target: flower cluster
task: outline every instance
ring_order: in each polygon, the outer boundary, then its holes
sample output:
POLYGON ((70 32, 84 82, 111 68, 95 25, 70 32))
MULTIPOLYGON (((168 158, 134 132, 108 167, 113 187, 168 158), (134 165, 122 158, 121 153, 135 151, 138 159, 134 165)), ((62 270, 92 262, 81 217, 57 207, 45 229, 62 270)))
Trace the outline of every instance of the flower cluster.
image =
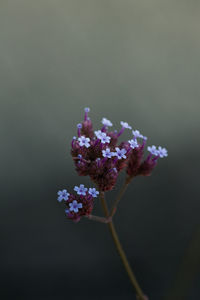
POLYGON ((79 221, 82 216, 89 216, 91 213, 93 209, 94 202, 94 198, 98 196, 99 192, 94 188, 86 188, 82 183, 79 187, 77 186, 74 187, 74 191, 77 193, 75 195, 73 194, 68 193, 67 190, 58 191, 58 196, 57 200, 60 202, 64 200, 66 207, 65 212, 68 218, 74 220, 75 222, 79 221))
MULTIPOLYGON (((147 141, 147 137, 143 135, 137 130, 132 130, 132 128, 127 122, 121 121, 121 128, 119 131, 115 130, 109 130, 113 125, 111 121, 105 118, 102 118, 102 125, 101 129, 94 131, 92 123, 88 115, 90 109, 85 107, 85 114, 83 122, 77 125, 77 137, 74 136, 71 143, 71 154, 77 171, 80 176, 90 176, 91 180, 95 183, 101 192, 112 190, 116 183, 119 174, 124 168, 127 174, 127 178, 126 181, 129 182, 133 177, 141 175, 145 176, 149 176, 157 163, 158 157, 162 158, 168 156, 167 151, 165 148, 153 146, 146 147, 150 154, 144 159, 144 149, 147 141), (119 143, 119 138, 126 129, 129 130, 132 136, 130 140, 119 143)), ((58 192, 58 201, 64 200, 67 206, 66 213, 68 218, 78 221, 82 215, 88 216, 91 212, 93 208, 93 199, 100 193, 94 188, 90 188, 89 190, 82 185, 79 187, 75 186, 74 190, 78 193, 76 196, 70 194, 65 190, 58 192)))
POLYGON ((147 148, 150 153, 146 159, 143 159, 144 155, 144 149, 147 139, 147 137, 143 135, 137 130, 132 130, 132 127, 127 122, 121 121, 120 123, 122 127, 119 131, 109 131, 109 127, 113 126, 112 122, 104 117, 102 120, 103 127, 94 132, 92 123, 88 115, 89 109, 86 107, 84 121, 77 125, 78 129, 77 136, 73 138, 71 145, 72 147, 71 152, 75 165, 77 171, 80 176, 84 176, 88 175, 101 191, 107 191, 112 189, 115 185, 119 172, 125 169, 129 180, 135 176, 141 175, 146 176, 150 175, 157 162, 158 158, 161 158, 167 156, 167 150, 164 148, 158 147, 158 149, 154 146, 147 148), (132 138, 129 140, 118 144, 118 140, 126 128, 132 133, 132 138))

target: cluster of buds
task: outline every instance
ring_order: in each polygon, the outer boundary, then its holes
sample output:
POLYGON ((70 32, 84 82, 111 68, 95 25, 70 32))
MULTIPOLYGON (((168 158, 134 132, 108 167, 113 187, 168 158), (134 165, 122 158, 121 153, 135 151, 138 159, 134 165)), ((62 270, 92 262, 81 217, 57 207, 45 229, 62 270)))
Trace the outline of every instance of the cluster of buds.
MULTIPOLYGON (((156 165, 159 158, 167 157, 167 151, 165 148, 153 146, 147 148, 149 154, 144 160, 144 149, 146 144, 147 138, 141 134, 138 130, 133 130, 131 126, 126 122, 120 121, 121 129, 119 130, 110 131, 109 128, 113 126, 110 120, 103 118, 101 122, 103 127, 95 132, 92 123, 88 115, 90 109, 85 107, 85 113, 83 122, 77 125, 77 136, 74 136, 71 143, 71 154, 77 171, 80 176, 89 176, 101 192, 112 190, 116 183, 119 173, 123 170, 125 170, 127 175, 126 182, 130 182, 133 177, 141 175, 145 176, 149 176, 156 165), (120 137, 126 129, 129 130, 132 136, 130 140, 119 143, 118 141, 120 137)), ((93 197, 89 190, 84 194, 78 194, 79 197, 67 194, 66 190, 58 193, 65 193, 67 200, 64 199, 69 207, 66 211, 68 218, 78 221, 81 216, 90 214, 93 207, 93 197)), ((96 194, 100 193, 95 190, 96 194)))

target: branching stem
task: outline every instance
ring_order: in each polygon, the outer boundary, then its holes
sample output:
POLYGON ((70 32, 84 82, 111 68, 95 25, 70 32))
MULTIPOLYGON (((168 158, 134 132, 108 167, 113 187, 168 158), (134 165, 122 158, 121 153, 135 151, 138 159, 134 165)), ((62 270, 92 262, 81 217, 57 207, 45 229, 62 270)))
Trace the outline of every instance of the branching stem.
POLYGON ((126 190, 129 184, 130 180, 125 180, 125 181, 115 201, 113 205, 110 213, 110 217, 113 217, 117 209, 118 204, 126 190))

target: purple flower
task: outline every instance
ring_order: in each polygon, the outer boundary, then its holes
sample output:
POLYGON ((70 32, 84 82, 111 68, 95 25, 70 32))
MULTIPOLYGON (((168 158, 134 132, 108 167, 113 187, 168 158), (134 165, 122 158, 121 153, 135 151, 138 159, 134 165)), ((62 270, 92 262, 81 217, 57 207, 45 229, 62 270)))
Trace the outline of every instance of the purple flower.
POLYGON ((134 137, 134 139, 138 138, 142 138, 143 140, 147 140, 147 137, 142 135, 138 130, 133 130, 132 133, 134 137))
POLYGON ((123 128, 132 129, 131 125, 130 127, 129 124, 126 122, 121 121, 120 123, 123 128))
POLYGON ((158 151, 156 147, 157 146, 152 145, 151 148, 149 145, 147 148, 148 151, 152 154, 156 156, 158 155, 158 151))
POLYGON ((91 108, 87 107, 83 109, 85 110, 84 111, 87 113, 91 110, 89 109, 91 108))
POLYGON ((159 146, 157 151, 157 155, 161 158, 166 157, 168 156, 168 152, 166 148, 163 148, 159 146))
POLYGON ((110 120, 109 120, 105 118, 103 118, 102 121, 101 121, 103 125, 109 127, 113 126, 113 125, 110 120))
POLYGON ((82 208, 82 203, 79 203, 75 200, 74 199, 72 203, 69 203, 69 205, 70 209, 68 210, 73 211, 76 213, 78 212, 79 208, 82 208))
POLYGON ((81 129, 82 128, 82 124, 80 123, 78 123, 77 126, 78 129, 81 129))
POLYGON ((93 198, 97 197, 98 193, 99 195, 99 191, 98 191, 94 188, 89 188, 88 194, 89 193, 93 198))
POLYGON ((128 141, 130 145, 131 148, 133 149, 139 147, 139 145, 136 139, 133 139, 128 141))
POLYGON ((122 158, 126 159, 126 155, 125 154, 127 151, 125 149, 121 149, 117 147, 115 148, 116 152, 114 152, 114 155, 117 156, 118 159, 122 159, 122 158))
POLYGON ((86 146, 84 147, 89 148, 90 147, 90 143, 88 142, 90 142, 90 138, 86 138, 85 136, 82 136, 78 138, 79 144, 81 146, 86 146))
POLYGON ((103 157, 110 158, 113 156, 114 156, 112 151, 111 153, 109 148, 106 148, 106 150, 102 150, 102 153, 103 157))
POLYGON ((105 134, 107 133, 103 133, 101 137, 100 138, 102 144, 109 143, 110 143, 111 138, 110 137, 105 134))
POLYGON ((101 139, 104 134, 105 136, 105 133, 100 130, 94 132, 97 138, 100 139, 101 139))
POLYGON ((68 193, 66 189, 65 189, 61 191, 59 191, 57 192, 58 196, 57 200, 59 201, 57 202, 61 202, 62 200, 67 201, 69 197, 70 194, 68 193))
POLYGON ((78 186, 76 186, 74 187, 74 191, 76 191, 78 195, 81 195, 85 196, 86 194, 87 188, 85 188, 83 184, 80 184, 79 188, 78 186))
POLYGON ((112 139, 110 137, 105 134, 107 133, 100 131, 102 130, 99 130, 94 132, 97 138, 101 140, 101 143, 105 144, 106 143, 110 143, 110 139, 112 139))

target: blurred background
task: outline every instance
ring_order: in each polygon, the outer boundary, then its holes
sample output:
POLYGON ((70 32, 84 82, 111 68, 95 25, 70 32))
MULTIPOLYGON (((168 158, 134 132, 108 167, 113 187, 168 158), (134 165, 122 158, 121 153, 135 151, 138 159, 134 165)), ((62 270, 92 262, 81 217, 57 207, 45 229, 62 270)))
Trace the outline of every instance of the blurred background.
MULTIPOLYGON (((126 121, 148 137, 148 145, 162 145, 169 150, 169 157, 160 161, 151 177, 135 178, 120 204, 115 219, 117 231, 141 287, 151 300, 170 299, 196 300, 200 298, 200 240, 200 233, 196 234, 200 224, 199 216, 200 202, 199 192, 200 68, 200 17, 200 2, 195 0, 141 1, 121 0, 34 0, 0 0, 0 78, 1 192, 1 248, 1 299, 55 299, 60 300, 69 299, 136 299, 131 285, 115 249, 106 225, 84 219, 76 224, 66 219, 63 206, 56 201, 57 190, 65 188, 72 192, 74 186, 82 183, 90 187, 90 179, 76 175, 70 153, 70 140, 76 133, 76 124, 82 120, 84 107, 91 107, 90 116, 96 129, 100 128, 102 116, 110 119, 118 131, 121 121, 126 121), (174 282, 182 291, 173 291, 174 282), (184 269, 177 278, 176 274, 180 267, 184 269), (176 298, 166 296, 176 292, 176 298)), ((125 176, 121 174, 116 189, 106 195, 109 203, 114 199, 125 176)), ((95 214, 103 215, 97 199, 95 214)), ((130 137, 127 132, 124 137, 130 137)))

